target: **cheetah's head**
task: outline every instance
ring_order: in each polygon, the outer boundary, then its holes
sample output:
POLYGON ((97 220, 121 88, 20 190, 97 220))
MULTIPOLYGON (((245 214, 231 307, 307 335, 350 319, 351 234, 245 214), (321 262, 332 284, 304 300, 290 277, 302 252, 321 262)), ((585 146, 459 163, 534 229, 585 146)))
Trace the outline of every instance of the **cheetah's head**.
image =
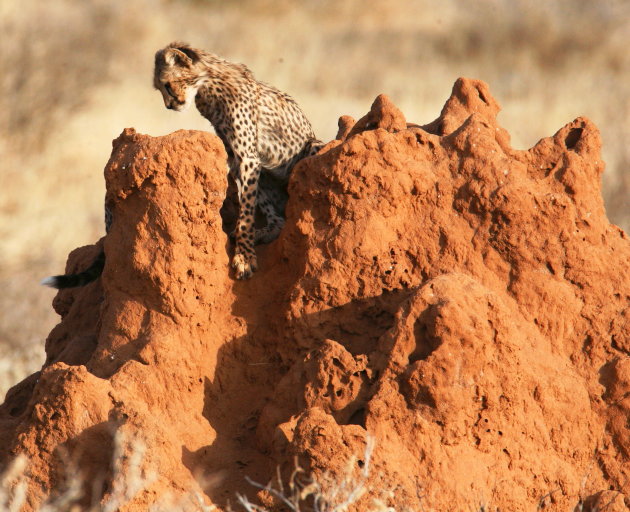
POLYGON ((198 51, 183 43, 175 42, 158 51, 155 56, 154 87, 161 92, 166 108, 178 111, 184 111, 191 105, 197 93, 200 78, 197 65, 201 61, 198 51))

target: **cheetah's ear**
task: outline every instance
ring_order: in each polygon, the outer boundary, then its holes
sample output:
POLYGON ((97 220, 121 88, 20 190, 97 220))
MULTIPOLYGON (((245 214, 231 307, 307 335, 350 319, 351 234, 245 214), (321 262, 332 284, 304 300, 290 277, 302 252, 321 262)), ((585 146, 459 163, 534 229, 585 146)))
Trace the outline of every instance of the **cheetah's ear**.
POLYGON ((168 65, 173 66, 192 67, 192 59, 179 49, 175 48, 169 48, 165 50, 164 57, 165 61, 168 65))

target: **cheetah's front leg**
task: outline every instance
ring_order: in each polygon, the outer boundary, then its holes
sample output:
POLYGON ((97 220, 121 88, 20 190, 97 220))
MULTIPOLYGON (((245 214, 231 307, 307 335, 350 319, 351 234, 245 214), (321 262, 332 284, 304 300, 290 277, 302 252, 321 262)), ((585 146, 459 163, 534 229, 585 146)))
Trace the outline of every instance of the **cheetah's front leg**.
POLYGON ((254 220, 259 176, 261 171, 260 163, 256 159, 242 158, 239 167, 239 176, 235 178, 238 188, 240 210, 236 230, 236 246, 232 266, 235 270, 237 279, 247 279, 257 270, 257 259, 255 251, 255 237, 254 220))

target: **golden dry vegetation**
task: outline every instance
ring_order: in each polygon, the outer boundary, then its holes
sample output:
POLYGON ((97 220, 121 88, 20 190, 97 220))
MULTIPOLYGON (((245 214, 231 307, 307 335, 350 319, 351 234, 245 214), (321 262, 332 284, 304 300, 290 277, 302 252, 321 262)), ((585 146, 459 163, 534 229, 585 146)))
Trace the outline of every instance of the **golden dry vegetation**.
POLYGON ((209 124, 194 110, 181 114, 165 110, 160 95, 152 89, 153 52, 173 40, 183 40, 249 66, 257 77, 293 94, 310 117, 320 138, 327 140, 335 136, 338 115, 363 116, 378 93, 387 93, 412 122, 424 124, 436 118, 458 75, 484 79, 504 108, 499 120, 512 135, 513 146, 525 149, 581 114, 591 118, 601 129, 607 166, 603 185, 610 219, 629 231, 630 139, 630 2, 621 1, 559 0, 501 0, 465 1, 397 0, 369 2, 365 0, 309 0, 303 1, 243 0, 224 2, 217 0, 1 0, 0 5, 0 170, 0 312, 0 394, 42 365, 44 338, 58 319, 50 306, 54 292, 37 284, 42 277, 63 271, 67 252, 78 246, 92 243, 103 235, 102 206, 104 191, 102 171, 111 151, 111 141, 127 126, 142 132, 157 136, 181 128, 210 130, 209 124))

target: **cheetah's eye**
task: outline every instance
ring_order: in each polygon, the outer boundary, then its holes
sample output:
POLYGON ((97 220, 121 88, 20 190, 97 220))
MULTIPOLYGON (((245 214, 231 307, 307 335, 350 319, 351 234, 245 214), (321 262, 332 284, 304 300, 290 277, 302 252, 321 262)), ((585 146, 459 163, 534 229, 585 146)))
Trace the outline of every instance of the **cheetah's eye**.
POLYGON ((166 83, 164 87, 165 87, 166 91, 171 97, 176 98, 176 96, 171 87, 170 83, 166 83))

